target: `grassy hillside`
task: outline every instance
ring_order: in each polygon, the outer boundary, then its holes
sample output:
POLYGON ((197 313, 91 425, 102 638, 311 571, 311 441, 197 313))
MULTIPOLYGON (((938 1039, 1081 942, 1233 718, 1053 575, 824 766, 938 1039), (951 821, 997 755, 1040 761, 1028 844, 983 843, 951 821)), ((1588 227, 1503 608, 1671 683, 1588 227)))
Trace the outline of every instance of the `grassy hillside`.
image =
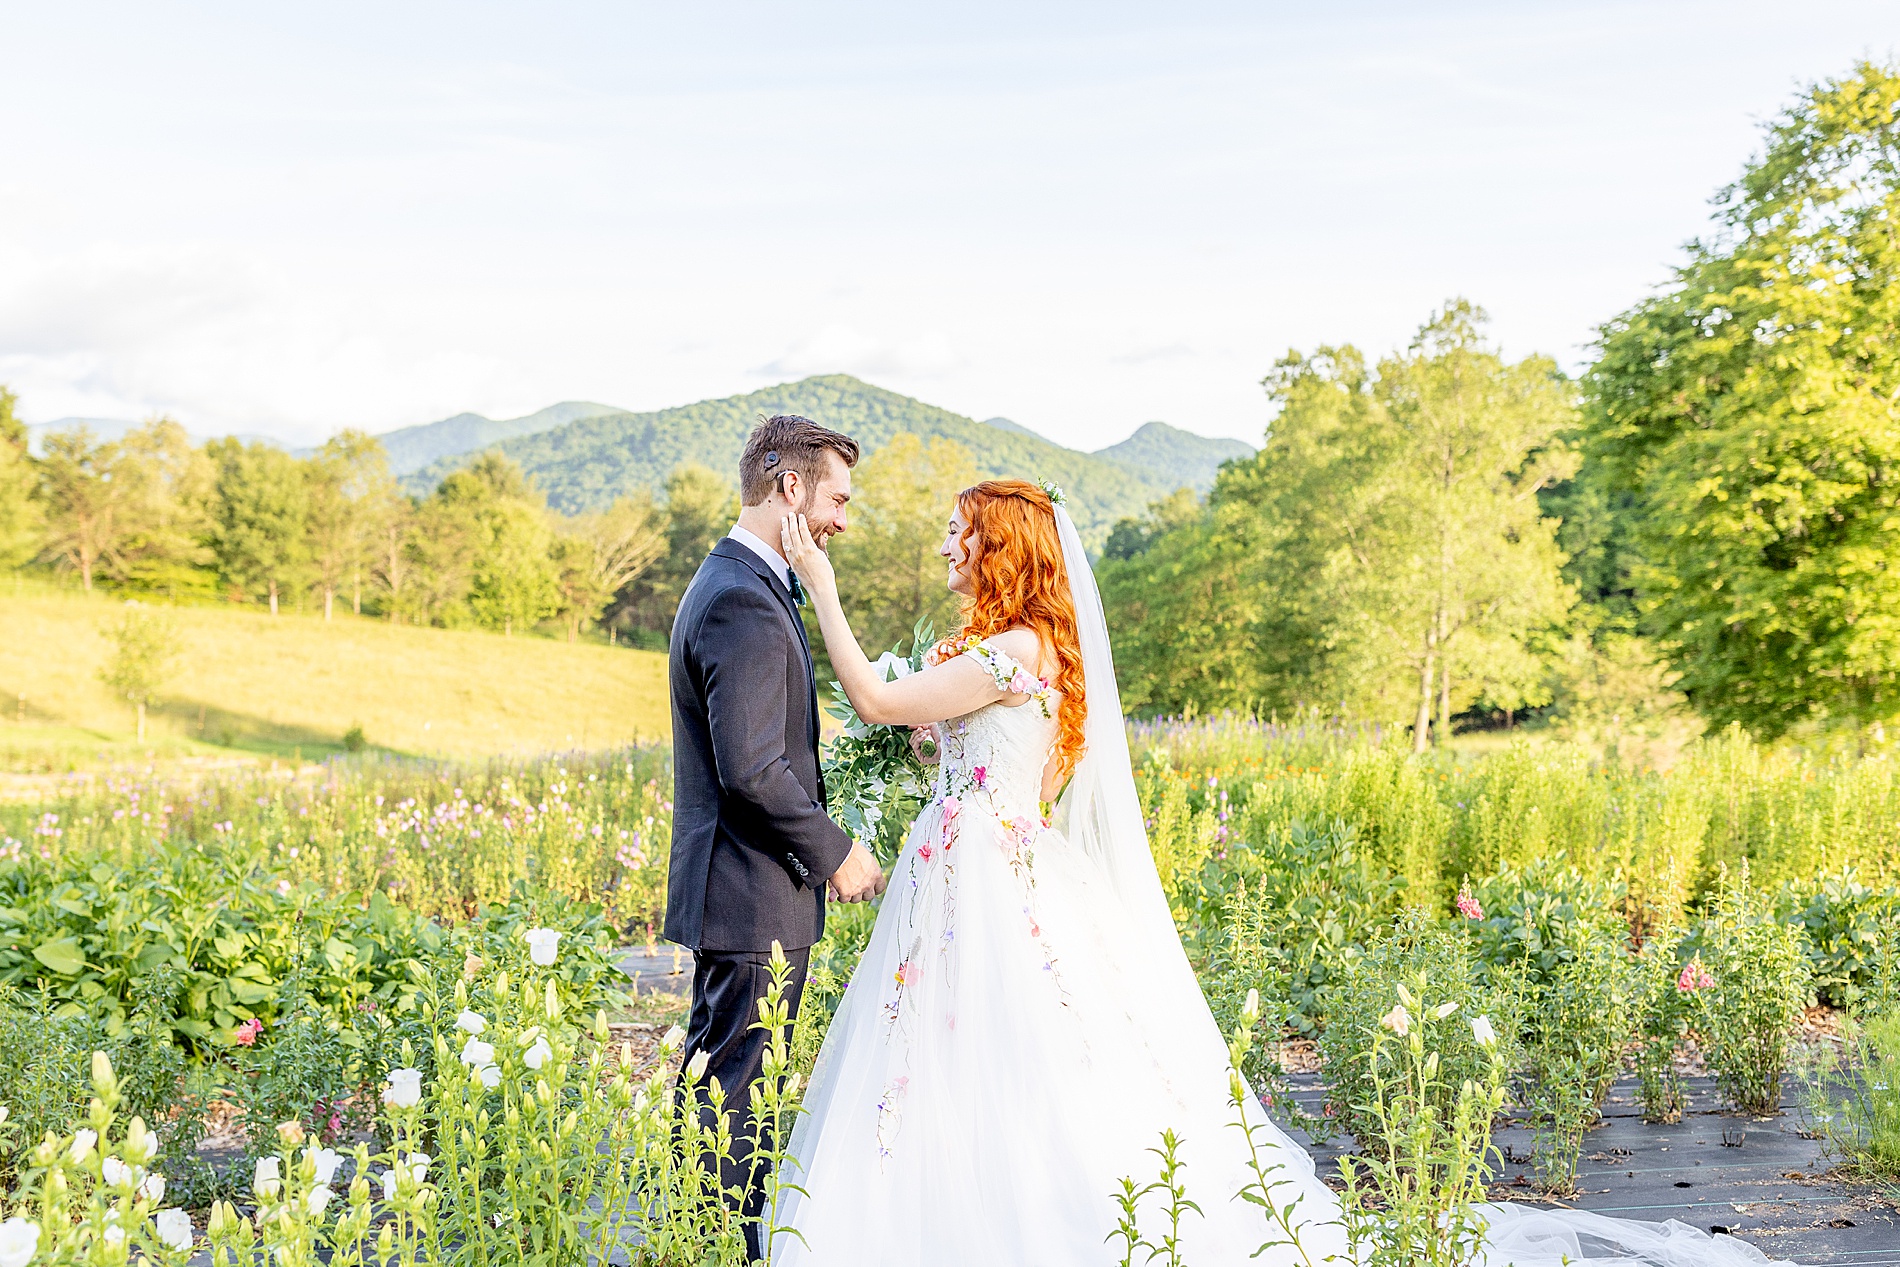
MULTIPOLYGON (((1138 513, 1179 486, 1166 468, 1143 469, 1062 447, 1022 429, 989 425, 843 375, 826 375, 738 396, 649 413, 622 413, 582 419, 540 434, 504 440, 496 447, 518 460, 548 495, 551 506, 567 514, 602 507, 621 495, 642 489, 657 490, 680 462, 697 461, 726 474, 734 469, 746 436, 762 414, 799 413, 851 434, 872 451, 900 432, 949 438, 968 447, 986 474, 1052 479, 1066 488, 1078 527, 1091 542, 1098 542, 1117 519, 1138 513)), ((408 481, 413 491, 425 492, 467 457, 433 463, 408 481)))
MULTIPOLYGON (((670 734, 664 657, 656 653, 535 638, 394 626, 344 615, 327 624, 318 618, 223 608, 172 608, 185 648, 147 732, 154 751, 171 755, 233 753, 318 756, 339 750, 346 730, 360 724, 371 747, 407 754, 471 756, 601 746, 670 734)), ((118 614, 116 600, 64 591, 0 588, 0 764, 37 769, 136 755, 133 713, 112 698, 96 676, 111 647, 102 631, 118 614)))

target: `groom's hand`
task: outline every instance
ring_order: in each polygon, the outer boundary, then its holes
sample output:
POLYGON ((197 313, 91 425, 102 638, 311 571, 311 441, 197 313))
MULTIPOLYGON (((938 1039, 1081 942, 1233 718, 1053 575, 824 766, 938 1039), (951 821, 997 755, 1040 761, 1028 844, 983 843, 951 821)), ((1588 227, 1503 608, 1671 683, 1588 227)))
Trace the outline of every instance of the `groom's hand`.
POLYGON ((830 878, 828 884, 833 897, 842 902, 856 902, 867 901, 881 893, 885 886, 885 877, 874 855, 861 843, 854 842, 844 862, 830 878))

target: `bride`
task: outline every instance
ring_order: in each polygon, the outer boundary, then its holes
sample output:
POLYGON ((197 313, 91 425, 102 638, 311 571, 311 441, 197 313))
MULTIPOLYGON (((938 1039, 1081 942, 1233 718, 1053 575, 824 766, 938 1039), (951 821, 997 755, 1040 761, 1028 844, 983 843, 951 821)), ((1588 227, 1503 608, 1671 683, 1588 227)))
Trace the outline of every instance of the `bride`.
MULTIPOLYGON (((1351 1263, 1336 1201, 1304 1151, 1245 1096, 1245 1113, 1276 1172, 1275 1204, 1292 1207, 1296 1245, 1255 1206, 1232 1198, 1251 1177, 1245 1138, 1230 1099, 1227 1051, 1181 946, 1156 874, 1134 785, 1102 608, 1082 544, 1057 492, 1018 480, 991 480, 959 495, 943 547, 950 588, 965 599, 962 634, 937 645, 924 671, 887 683, 858 646, 841 609, 831 564, 797 516, 784 522, 784 552, 811 595, 834 671, 865 722, 933 727, 940 757, 935 789, 898 858, 870 942, 829 1030, 790 1143, 789 1190, 776 1213, 775 1267, 1106 1267, 1116 1261, 1117 1193, 1125 1176, 1144 1184, 1156 1176, 1161 1132, 1174 1131, 1188 1197, 1200 1207, 1182 1223, 1180 1261, 1191 1267, 1351 1263)), ((1579 1260, 1701 1267, 1766 1261, 1752 1246, 1685 1227, 1507 1206, 1487 1207, 1486 1262, 1530 1267, 1579 1260)))

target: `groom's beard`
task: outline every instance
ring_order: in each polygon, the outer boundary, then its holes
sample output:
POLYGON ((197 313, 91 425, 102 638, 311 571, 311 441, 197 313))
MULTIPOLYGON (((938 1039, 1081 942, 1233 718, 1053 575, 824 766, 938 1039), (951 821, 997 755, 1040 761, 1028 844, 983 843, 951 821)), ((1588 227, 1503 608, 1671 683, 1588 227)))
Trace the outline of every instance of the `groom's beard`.
POLYGON ((796 511, 798 515, 804 517, 815 544, 821 549, 828 549, 828 539, 835 531, 828 522, 822 526, 814 521, 812 513, 816 507, 817 489, 812 489, 807 491, 796 511))

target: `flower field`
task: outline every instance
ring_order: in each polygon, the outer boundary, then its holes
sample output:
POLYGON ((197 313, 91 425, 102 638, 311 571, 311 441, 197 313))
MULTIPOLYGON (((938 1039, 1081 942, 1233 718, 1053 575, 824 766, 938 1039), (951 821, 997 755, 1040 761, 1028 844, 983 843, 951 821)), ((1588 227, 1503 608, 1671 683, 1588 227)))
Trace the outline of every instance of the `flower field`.
MULTIPOLYGON (((35 1250, 104 1263, 125 1240, 168 1262, 208 1236, 225 1262, 265 1248, 286 1261, 579 1260, 605 1238, 671 1248, 635 1262, 737 1261, 738 1230, 669 1139, 703 1128, 673 1110, 666 1065, 637 1057, 608 1025, 627 1002, 607 952, 651 937, 663 903, 672 780, 665 750, 648 747, 475 765, 365 760, 203 779, 153 774, 73 781, 44 803, 0 808, 0 1042, 22 1055, 0 1073, 0 1181, 10 1185, 0 1263, 33 1225, 35 1250), (226 1152, 199 1147, 217 1122, 226 1152)), ((1884 1070, 1895 1061, 1892 939, 1900 918, 1900 788, 1885 756, 1811 758, 1726 735, 1702 742, 1668 772, 1607 766, 1553 743, 1477 757, 1413 756, 1374 731, 1221 719, 1134 723, 1131 733, 1155 856, 1184 938, 1240 1066, 1281 1112, 1278 1038, 1312 1037, 1325 1061, 1330 1102, 1306 1129, 1355 1138, 1354 1234, 1399 1245, 1483 1193, 1490 1104, 1508 1102, 1537 1129, 1539 1181, 1555 1193, 1573 1184, 1580 1143, 1614 1077, 1633 1069, 1656 1121, 1682 1112, 1676 1058, 1693 1046, 1736 1107, 1772 1112, 1797 1057, 1791 1038, 1804 1009, 1818 1002, 1854 1015, 1846 1059, 1884 1070), (1436 1173, 1448 1187, 1412 1186, 1408 1176, 1436 1173)), ((1834 1072, 1809 1082, 1813 1111, 1840 1157, 1872 1175, 1893 1172, 1900 1107, 1834 1072)), ((782 1069, 804 1071, 871 926, 869 908, 839 910, 815 956, 805 1018, 782 1037, 782 1069)), ((766 1091, 781 1115, 797 1111, 793 1082, 766 1091)))

